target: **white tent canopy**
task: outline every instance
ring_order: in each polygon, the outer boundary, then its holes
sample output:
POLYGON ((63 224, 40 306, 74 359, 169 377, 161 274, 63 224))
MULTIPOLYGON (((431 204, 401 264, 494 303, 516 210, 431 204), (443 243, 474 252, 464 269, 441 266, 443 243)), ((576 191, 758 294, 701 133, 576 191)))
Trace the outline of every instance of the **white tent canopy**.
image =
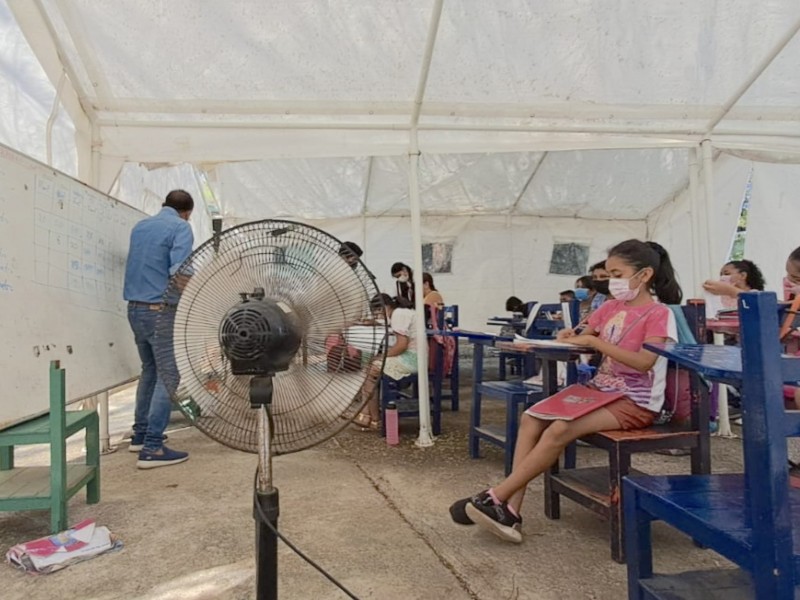
POLYGON ((550 274, 547 266, 554 241, 576 241, 589 245, 592 260, 601 258, 608 245, 632 235, 662 240, 675 256, 683 282, 692 291, 726 259, 747 182, 752 180, 752 217, 760 232, 767 222, 781 230, 779 245, 753 239, 746 251, 770 265, 771 280, 780 276, 775 266, 797 242, 791 229, 799 207, 790 197, 800 158, 800 4, 795 0, 670 0, 518 0, 492 4, 483 0, 301 0, 294 2, 255 0, 121 0, 111 4, 87 0, 0 0, 3 82, 0 86, 0 140, 147 209, 171 187, 182 185, 207 202, 195 225, 199 237, 207 236, 209 217, 221 213, 230 223, 276 216, 312 220, 336 234, 366 244, 368 263, 386 286, 389 263, 405 259, 420 268, 420 241, 456 240, 452 272, 441 285, 474 326, 511 293, 539 299, 571 286, 575 277, 550 274), (795 217, 769 221, 778 199, 795 217))

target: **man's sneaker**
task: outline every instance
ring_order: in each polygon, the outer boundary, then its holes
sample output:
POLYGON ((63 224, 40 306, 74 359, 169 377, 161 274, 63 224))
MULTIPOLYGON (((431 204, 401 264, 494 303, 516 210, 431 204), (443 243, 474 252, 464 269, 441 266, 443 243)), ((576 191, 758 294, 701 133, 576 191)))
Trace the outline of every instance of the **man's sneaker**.
POLYGON ((138 458, 137 465, 138 469, 150 469, 178 464, 186 461, 189 457, 188 452, 175 451, 170 449, 163 445, 160 450, 155 452, 148 451, 144 449, 140 451, 138 458))
MULTIPOLYGON (((135 436, 131 438, 131 442, 129 448, 129 452, 134 452, 138 453, 143 449, 144 445, 144 435, 140 436, 135 436)), ((168 435, 162 435, 162 444, 168 440, 168 435)))
POLYGON ((512 514, 506 502, 496 505, 487 490, 471 498, 465 509, 466 515, 475 523, 504 540, 516 543, 522 543, 521 529, 522 519, 512 514))
POLYGON ((471 498, 465 498, 455 502, 450 506, 449 511, 452 519, 455 523, 463 525, 473 525, 474 521, 467 515, 465 510, 468 503, 470 502, 471 498))

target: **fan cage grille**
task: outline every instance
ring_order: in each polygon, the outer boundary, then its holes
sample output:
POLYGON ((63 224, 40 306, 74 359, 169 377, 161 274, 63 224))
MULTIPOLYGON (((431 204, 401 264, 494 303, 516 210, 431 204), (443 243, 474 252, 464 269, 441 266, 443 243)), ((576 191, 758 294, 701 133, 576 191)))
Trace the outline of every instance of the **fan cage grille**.
MULTIPOLYGON (((295 452, 322 442, 341 431, 363 406, 361 389, 372 361, 383 367, 378 352, 387 335, 386 326, 353 327, 356 322, 369 315, 369 301, 378 293, 374 278, 360 260, 352 269, 339 255, 340 241, 320 229, 292 221, 264 220, 234 227, 205 242, 183 263, 164 298, 180 298, 176 310, 159 313, 156 337, 163 339, 156 357, 159 365, 169 365, 162 377, 174 401, 199 429, 224 445, 254 453, 258 453, 257 412, 249 406, 249 376, 234 376, 219 343, 223 319, 231 308, 241 303, 241 295, 263 287, 267 297, 294 313, 304 339, 288 370, 277 374, 274 379, 272 448, 276 454, 295 452), (347 342, 360 350, 360 360, 332 361, 338 353, 329 351, 343 332, 347 332, 347 342), (348 371, 357 361, 360 368, 348 371)), ((252 352, 255 339, 238 339, 237 351, 252 352)), ((240 312, 242 320, 248 318, 247 311, 240 312)))

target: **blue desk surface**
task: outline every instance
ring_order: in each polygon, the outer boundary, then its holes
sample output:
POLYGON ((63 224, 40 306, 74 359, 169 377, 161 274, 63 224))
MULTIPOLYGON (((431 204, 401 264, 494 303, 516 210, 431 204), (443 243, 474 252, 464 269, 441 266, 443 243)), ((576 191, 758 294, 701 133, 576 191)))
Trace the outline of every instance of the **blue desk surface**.
POLYGON ((453 337, 465 338, 472 342, 486 342, 493 343, 497 341, 512 341, 514 337, 502 336, 484 332, 474 331, 460 329, 458 330, 428 330, 428 335, 439 335, 453 337))
MULTIPOLYGON (((740 348, 733 346, 703 345, 695 345, 671 343, 662 344, 645 344, 645 348, 655 353, 666 357, 679 365, 697 372, 712 380, 735 384, 740 383, 742 378, 742 364, 740 348)), ((782 357, 783 382, 788 383, 795 383, 800 381, 800 358, 792 357, 782 357)))

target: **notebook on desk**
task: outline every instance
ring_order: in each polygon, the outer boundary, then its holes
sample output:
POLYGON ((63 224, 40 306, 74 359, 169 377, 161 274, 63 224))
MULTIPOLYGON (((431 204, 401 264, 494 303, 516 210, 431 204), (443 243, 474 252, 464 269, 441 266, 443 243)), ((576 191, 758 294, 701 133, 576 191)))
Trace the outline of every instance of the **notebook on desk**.
POLYGON ((624 392, 605 392, 577 384, 573 384, 529 408, 525 413, 543 420, 559 420, 572 421, 578 419, 623 397, 624 392))

